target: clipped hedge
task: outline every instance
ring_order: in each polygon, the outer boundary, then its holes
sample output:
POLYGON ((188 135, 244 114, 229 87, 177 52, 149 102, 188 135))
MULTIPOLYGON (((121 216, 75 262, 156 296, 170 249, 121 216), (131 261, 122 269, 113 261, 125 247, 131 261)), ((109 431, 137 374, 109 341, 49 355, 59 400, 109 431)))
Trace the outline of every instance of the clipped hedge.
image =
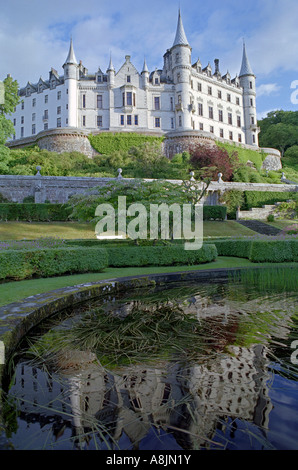
POLYGON ((244 191, 244 200, 243 209, 248 210, 251 208, 260 208, 266 205, 272 205, 278 202, 284 202, 290 200, 298 200, 298 193, 288 192, 279 192, 263 191, 265 192, 259 191, 244 191))
POLYGON ((273 262, 277 263, 298 261, 298 240, 283 240, 265 241, 267 242, 255 240, 251 242, 251 247, 249 260, 256 263, 261 262, 273 262))
POLYGON ((244 258, 249 258, 250 254, 251 246, 251 240, 238 239, 230 240, 220 240, 212 241, 213 244, 215 244, 219 256, 237 257, 244 258))
POLYGON ((0 221, 26 221, 31 222, 35 221, 39 222, 48 221, 68 221, 70 215, 72 211, 71 207, 64 204, 45 203, 41 204, 31 203, 0 203, 0 221))
POLYGON ((255 263, 264 262, 272 262, 276 263, 285 262, 294 262, 298 261, 298 239, 291 239, 281 240, 277 239, 273 240, 254 240, 236 239, 232 240, 225 239, 227 240, 217 240, 211 241, 216 247, 219 256, 224 256, 246 258, 255 263))
POLYGON ((226 219, 227 211, 227 207, 225 206, 208 206, 204 205, 203 208, 203 220, 224 220, 226 219))
POLYGON ((107 250, 100 248, 83 248, 77 247, 75 248, 57 248, 25 250, 6 250, 0 251, 0 279, 12 279, 19 280, 29 278, 33 276, 42 277, 47 277, 60 275, 68 273, 97 272, 102 270, 108 266, 108 259, 107 250))
POLYGON ((140 247, 136 246, 118 247, 106 247, 108 254, 109 266, 113 267, 152 266, 192 265, 205 263, 213 261, 217 256, 217 251, 215 245, 211 244, 205 244, 198 250, 185 250, 183 245, 165 246, 146 246, 140 247))

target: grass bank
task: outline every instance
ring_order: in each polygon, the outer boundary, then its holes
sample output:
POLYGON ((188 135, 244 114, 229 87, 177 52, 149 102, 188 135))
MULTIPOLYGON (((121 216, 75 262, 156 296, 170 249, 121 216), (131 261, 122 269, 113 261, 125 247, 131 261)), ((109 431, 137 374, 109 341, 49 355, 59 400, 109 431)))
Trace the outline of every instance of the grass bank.
MULTIPOLYGON (((45 237, 58 237, 64 239, 95 239, 94 229, 91 224, 86 223, 70 222, 0 222, 0 241, 9 240, 35 239, 45 237)), ((204 238, 213 237, 227 237, 253 235, 255 232, 241 225, 234 221, 205 221, 203 226, 204 238)))
MULTIPOLYGON (((104 272, 96 273, 90 273, 64 276, 17 281, 0 284, 0 306, 6 305, 13 302, 17 302, 29 296, 44 293, 53 290, 61 288, 85 283, 111 279, 120 277, 164 273, 168 273, 186 271, 244 267, 256 267, 256 265, 248 260, 243 258, 227 257, 218 257, 216 261, 204 265, 186 266, 160 267, 117 268, 107 268, 104 272)), ((262 266, 268 266, 272 267, 276 266, 281 267, 284 265, 289 265, 289 263, 263 263, 262 266)))

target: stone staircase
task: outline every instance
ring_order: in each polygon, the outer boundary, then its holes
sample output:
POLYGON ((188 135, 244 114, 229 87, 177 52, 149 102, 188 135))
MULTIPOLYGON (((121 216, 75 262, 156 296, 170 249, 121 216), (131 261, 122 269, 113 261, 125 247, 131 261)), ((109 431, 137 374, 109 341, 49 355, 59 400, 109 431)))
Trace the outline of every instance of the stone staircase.
POLYGON ((278 202, 272 205, 265 205, 260 208, 252 208, 247 211, 244 211, 238 210, 236 216, 237 220, 266 220, 268 216, 268 215, 275 214, 276 216, 276 208, 277 210, 279 204, 281 204, 282 203, 278 202))

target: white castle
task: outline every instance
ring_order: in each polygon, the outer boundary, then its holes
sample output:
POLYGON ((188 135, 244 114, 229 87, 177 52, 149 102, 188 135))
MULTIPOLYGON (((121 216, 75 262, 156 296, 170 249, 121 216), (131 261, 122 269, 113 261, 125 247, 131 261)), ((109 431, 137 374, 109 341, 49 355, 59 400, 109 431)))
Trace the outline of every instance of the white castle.
POLYGON ((16 144, 24 139, 55 129, 77 129, 87 134, 105 131, 151 133, 175 137, 186 132, 215 139, 231 141, 258 148, 258 132, 256 110, 256 78, 250 66, 244 44, 241 70, 238 76, 232 79, 229 72, 221 75, 218 58, 214 61, 215 67, 213 71, 210 63, 204 68, 198 59, 194 64, 191 57, 192 49, 187 40, 179 10, 177 29, 172 47, 164 53, 162 70, 156 69, 150 73, 145 60, 140 74, 134 66, 129 55, 125 56, 125 62, 116 73, 111 59, 105 74, 100 67, 96 73, 90 74, 81 62, 77 63, 72 40, 68 55, 63 66, 64 73, 60 75, 52 68, 47 81, 40 78, 37 84, 29 83, 18 91, 22 100, 10 117, 16 130, 11 144, 16 144))

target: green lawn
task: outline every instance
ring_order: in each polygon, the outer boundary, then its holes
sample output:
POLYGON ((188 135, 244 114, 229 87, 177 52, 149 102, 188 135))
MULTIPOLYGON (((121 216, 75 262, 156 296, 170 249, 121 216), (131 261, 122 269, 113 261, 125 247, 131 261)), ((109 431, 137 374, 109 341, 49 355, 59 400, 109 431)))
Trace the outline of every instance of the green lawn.
POLYGON ((48 292, 52 290, 84 283, 93 282, 120 277, 157 273, 169 273, 174 272, 223 268, 240 267, 251 267, 256 265, 246 259, 230 257, 219 257, 216 261, 206 264, 191 266, 152 267, 122 268, 108 268, 103 272, 72 275, 47 278, 33 279, 20 281, 6 282, 0 285, 0 306, 15 302, 32 295, 48 292))
MULTIPOLYGON (((95 235, 93 227, 89 224, 85 223, 71 222, 40 222, 36 223, 22 222, 17 222, 0 222, 0 240, 11 240, 34 239, 44 237, 58 237, 64 239, 95 239, 95 235)), ((256 233, 234 221, 205 221, 203 227, 204 237, 217 237, 241 235, 252 235, 256 233)))

